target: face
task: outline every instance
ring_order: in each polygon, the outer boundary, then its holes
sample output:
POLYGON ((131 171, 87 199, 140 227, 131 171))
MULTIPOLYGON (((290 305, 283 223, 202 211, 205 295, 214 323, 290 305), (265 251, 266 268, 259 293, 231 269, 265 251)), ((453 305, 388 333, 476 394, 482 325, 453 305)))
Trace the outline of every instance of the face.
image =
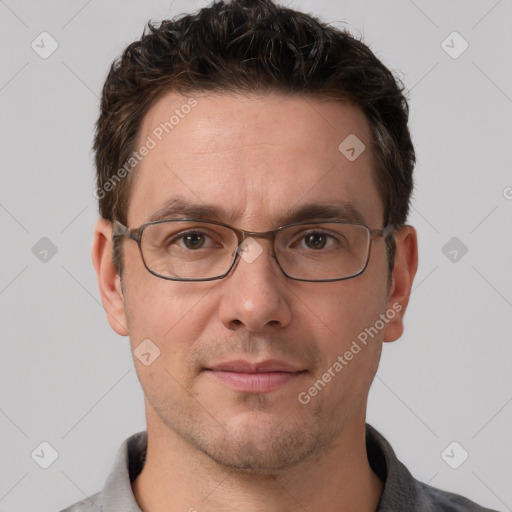
MULTIPOLYGON (((369 262, 363 274, 345 281, 316 283, 291 280, 281 273, 269 240, 258 239, 262 252, 254 259, 240 259, 232 272, 221 280, 206 282, 174 282, 155 277, 145 269, 135 241, 124 240, 123 297, 110 300, 110 325, 121 334, 129 334, 133 352, 147 338, 160 350, 160 355, 147 367, 135 356, 134 363, 145 395, 148 431, 168 432, 224 466, 268 472, 278 471, 315 456, 336 442, 343 431, 364 422, 367 394, 377 368, 383 340, 398 338, 406 298, 397 307, 396 275, 388 294, 385 240, 374 239, 369 262)), ((128 228, 139 227, 172 201, 187 208, 167 212, 167 218, 199 216, 251 231, 268 231, 295 219, 294 214, 308 205, 345 207, 350 204, 370 229, 382 229, 383 208, 375 183, 368 122, 359 109, 347 103, 280 96, 194 95, 195 107, 183 109, 188 99, 171 92, 154 105, 143 120, 139 140, 141 146, 151 137, 156 143, 140 163, 133 180, 128 211, 128 228), (348 159, 337 147, 350 135, 355 135, 367 148, 355 159, 348 159), (178 122, 158 139, 154 133, 178 109, 182 114, 178 122), (204 214, 206 206, 215 213, 204 214)), ((110 253, 109 236, 105 230, 106 254, 110 253)))

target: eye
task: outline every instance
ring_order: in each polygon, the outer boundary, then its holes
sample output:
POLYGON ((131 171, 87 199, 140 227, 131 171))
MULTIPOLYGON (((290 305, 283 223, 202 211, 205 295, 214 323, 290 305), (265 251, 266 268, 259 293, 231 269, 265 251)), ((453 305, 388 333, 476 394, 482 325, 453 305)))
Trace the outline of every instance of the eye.
POLYGON ((322 233, 310 233, 305 236, 303 240, 304 240, 306 246, 311 249, 322 249, 326 247, 327 241, 327 236, 322 233))
POLYGON ((206 238, 204 234, 200 233, 191 233, 182 235, 181 240, 184 246, 189 249, 198 249, 203 247, 205 243, 206 238))
POLYGON ((198 231, 190 231, 188 232, 180 233, 168 239, 166 245, 170 247, 172 246, 176 246, 183 249, 190 250, 209 249, 221 247, 221 245, 205 233, 198 231))
POLYGON ((302 235, 295 246, 298 248, 302 248, 314 250, 320 250, 328 248, 333 248, 337 244, 337 240, 332 236, 324 232, 318 231, 311 231, 302 235))

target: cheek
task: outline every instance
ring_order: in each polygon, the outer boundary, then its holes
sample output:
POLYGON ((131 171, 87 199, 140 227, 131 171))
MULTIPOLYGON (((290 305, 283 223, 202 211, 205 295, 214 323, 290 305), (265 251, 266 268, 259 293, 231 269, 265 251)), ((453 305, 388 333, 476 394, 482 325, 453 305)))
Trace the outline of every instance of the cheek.
POLYGON ((201 298, 190 291, 176 290, 173 283, 161 280, 163 284, 155 283, 150 286, 140 286, 133 289, 129 327, 132 354, 137 375, 146 396, 155 409, 163 414, 170 404, 178 408, 185 388, 190 392, 189 386, 194 376, 186 362, 193 350, 204 329, 206 316, 200 310, 201 298))
POLYGON ((326 329, 332 339, 339 340, 338 344, 342 349, 345 344, 355 338, 366 329, 374 325, 380 314, 384 312, 386 305, 385 283, 384 279, 375 279, 369 274, 364 274, 350 280, 329 284, 329 288, 315 296, 309 296, 307 302, 312 305, 312 310, 320 316, 326 325, 326 329))
POLYGON ((207 298, 209 288, 201 283, 183 283, 168 281, 152 276, 144 269, 147 275, 132 275, 126 284, 126 298, 127 320, 133 352, 142 341, 148 339, 157 346, 160 351, 159 359, 165 363, 165 367, 176 370, 205 329, 210 319, 210 314, 203 310, 208 303, 207 298))
POLYGON ((380 265, 370 266, 362 275, 350 280, 331 283, 317 293, 308 295, 306 303, 311 305, 309 326, 316 317, 320 317, 324 326, 321 338, 316 332, 316 341, 323 355, 323 363, 325 367, 319 368, 316 378, 330 379, 326 373, 334 374, 332 390, 334 398, 342 401, 348 396, 365 396, 377 369, 380 357, 385 323, 380 319, 386 308, 385 279, 380 265))
POLYGON ((359 408, 366 398, 378 367, 381 353, 383 330, 374 326, 381 316, 384 299, 378 300, 371 294, 365 295, 356 287, 351 295, 340 293, 339 300, 324 299, 323 310, 328 321, 329 333, 325 339, 316 339, 320 349, 323 353, 324 366, 320 368, 312 380, 312 384, 319 381, 327 382, 328 391, 321 398, 336 411, 343 410, 347 412, 359 408))

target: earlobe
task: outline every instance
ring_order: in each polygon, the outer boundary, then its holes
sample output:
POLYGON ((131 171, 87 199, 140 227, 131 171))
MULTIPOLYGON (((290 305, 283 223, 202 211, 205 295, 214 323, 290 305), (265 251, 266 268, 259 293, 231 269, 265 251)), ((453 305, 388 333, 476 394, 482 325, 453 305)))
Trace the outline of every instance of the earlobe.
POLYGON ((395 235, 396 246, 394 266, 387 306, 389 314, 390 320, 386 326, 383 339, 386 342, 391 342, 400 338, 403 332, 403 318, 408 304, 414 278, 417 270, 418 262, 418 253, 417 234, 415 229, 411 226, 405 225, 395 235))
POLYGON ((107 220, 102 218, 97 221, 94 230, 93 243, 91 255, 96 274, 102 302, 109 323, 112 329, 120 335, 125 336, 129 334, 127 326, 124 302, 124 297, 120 277, 117 273, 112 257, 112 224, 107 220))

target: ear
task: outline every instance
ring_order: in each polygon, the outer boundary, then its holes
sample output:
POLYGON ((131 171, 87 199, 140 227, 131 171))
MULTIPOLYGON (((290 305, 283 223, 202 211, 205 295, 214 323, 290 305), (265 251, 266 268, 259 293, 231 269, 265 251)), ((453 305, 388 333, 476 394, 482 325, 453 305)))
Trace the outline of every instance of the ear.
POLYGON ((127 326, 123 292, 122 293, 120 277, 117 273, 112 258, 112 226, 111 222, 102 218, 97 221, 94 230, 93 243, 91 255, 97 278, 102 302, 109 323, 112 329, 121 336, 126 336, 129 334, 127 326))
POLYGON ((387 315, 391 319, 386 325, 383 338, 384 342, 391 342, 400 338, 403 332, 403 319, 408 303, 414 278, 417 270, 418 262, 418 253, 417 234, 415 229, 411 226, 405 225, 395 235, 396 247, 392 280, 388 297, 387 307, 389 312, 393 311, 395 316, 387 315))

